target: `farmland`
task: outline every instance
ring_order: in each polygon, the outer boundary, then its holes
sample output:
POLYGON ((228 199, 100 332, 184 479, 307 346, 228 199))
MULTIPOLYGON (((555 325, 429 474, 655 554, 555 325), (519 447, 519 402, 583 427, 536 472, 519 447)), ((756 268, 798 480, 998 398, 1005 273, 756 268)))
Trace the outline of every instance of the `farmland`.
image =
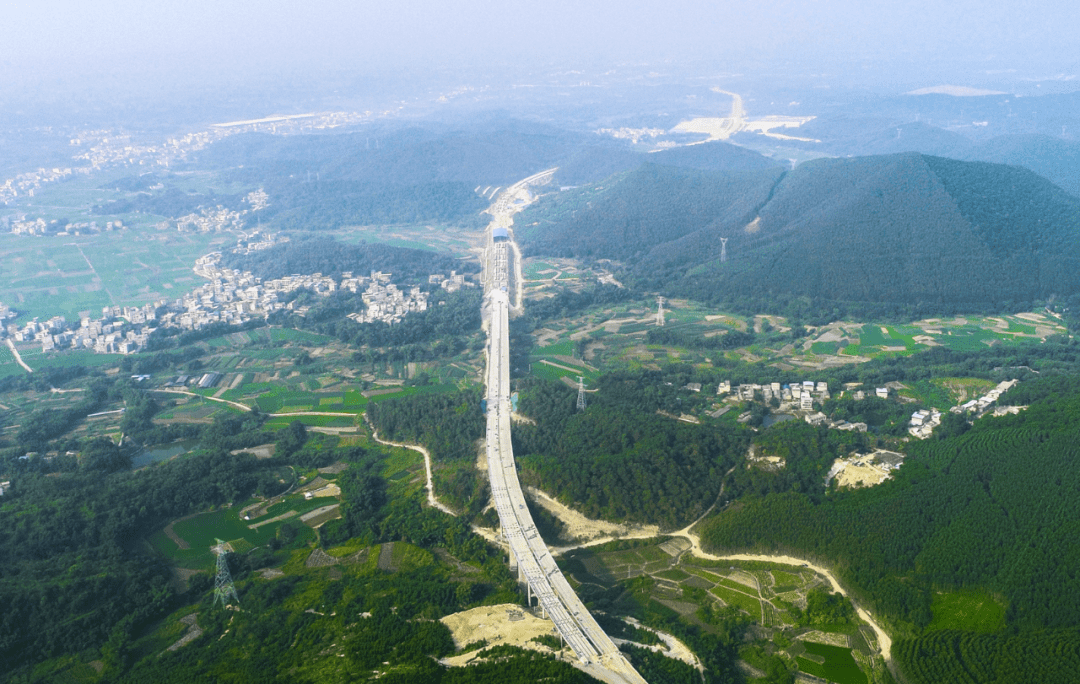
POLYGON ((78 321, 80 311, 99 317, 102 306, 130 306, 175 299, 201 282, 191 270, 194 260, 232 240, 226 236, 185 233, 148 228, 140 231, 117 231, 90 236, 29 237, 0 233, 0 300, 18 310, 43 319, 61 314, 71 321, 78 321))
POLYGON ((688 543, 680 538, 633 542, 621 542, 568 552, 560 565, 586 596, 594 587, 620 584, 627 589, 611 608, 630 615, 648 613, 666 616, 708 631, 719 616, 734 616, 760 627, 739 653, 748 667, 765 669, 766 653, 778 654, 789 666, 833 682, 860 684, 870 681, 887 681, 872 633, 856 619, 832 617, 831 621, 814 618, 822 595, 843 606, 847 600, 828 594, 826 579, 809 570, 761 562, 709 561, 685 553, 688 543))

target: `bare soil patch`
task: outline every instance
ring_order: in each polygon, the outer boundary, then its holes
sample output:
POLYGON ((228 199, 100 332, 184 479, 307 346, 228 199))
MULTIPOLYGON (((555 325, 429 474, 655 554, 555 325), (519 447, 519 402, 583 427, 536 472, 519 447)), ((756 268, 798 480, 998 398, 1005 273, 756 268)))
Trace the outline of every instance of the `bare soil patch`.
POLYGON ((557 517, 566 526, 565 535, 568 539, 583 541, 604 537, 637 538, 647 538, 659 535, 659 527, 654 525, 626 525, 591 519, 559 502, 540 490, 528 486, 527 494, 539 505, 557 517))
MULTIPOLYGON (((535 637, 554 634, 552 622, 534 616, 524 608, 511 604, 480 607, 446 616, 439 620, 450 629, 455 645, 459 648, 478 641, 486 640, 490 646, 507 644, 530 649, 550 652, 550 649, 530 640, 535 637)), ((462 666, 484 652, 482 650, 444 659, 443 663, 453 666, 462 666)))

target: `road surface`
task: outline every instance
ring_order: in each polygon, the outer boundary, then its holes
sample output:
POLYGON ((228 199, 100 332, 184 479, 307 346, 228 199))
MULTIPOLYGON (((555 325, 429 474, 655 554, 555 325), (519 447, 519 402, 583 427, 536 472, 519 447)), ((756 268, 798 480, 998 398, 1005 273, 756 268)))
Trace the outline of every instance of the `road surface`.
MULTIPOLYGON (((493 243, 490 239, 487 250, 485 311, 489 338, 487 365, 487 446, 488 470, 494 506, 499 516, 502 537, 509 546, 511 569, 518 569, 519 579, 527 584, 530 606, 533 595, 588 673, 613 684, 642 684, 646 683, 596 622, 568 583, 539 534, 528 510, 518 477, 511 444, 509 360, 510 258, 510 244, 506 242, 493 243)), ((495 202, 495 207, 507 207, 506 194, 521 191, 524 181, 510 188, 495 202)), ((497 209, 491 213, 504 218, 505 213, 497 209)))

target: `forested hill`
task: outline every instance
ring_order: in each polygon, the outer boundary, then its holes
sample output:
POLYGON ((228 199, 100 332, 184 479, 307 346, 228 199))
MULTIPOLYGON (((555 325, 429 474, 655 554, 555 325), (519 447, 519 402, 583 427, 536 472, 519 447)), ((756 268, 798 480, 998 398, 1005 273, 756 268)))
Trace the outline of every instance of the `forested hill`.
POLYGON ((478 221, 477 215, 490 201, 474 191, 508 186, 541 170, 558 167, 554 182, 564 186, 588 183, 653 162, 673 166, 711 170, 754 170, 777 165, 759 154, 728 144, 718 142, 648 154, 638 151, 630 143, 595 134, 567 131, 549 126, 506 119, 496 119, 456 129, 374 127, 353 133, 286 136, 259 134, 233 135, 200 153, 198 165, 221 171, 228 178, 247 185, 262 185, 270 197, 270 205, 251 220, 282 228, 315 230, 342 226, 431 221, 447 222, 478 221))
POLYGON ((1080 293, 1080 201, 1029 170, 1004 165, 958 161, 910 153, 886 156, 815 160, 787 173, 774 185, 765 178, 775 179, 781 172, 762 172, 755 183, 746 176, 728 176, 708 184, 688 179, 686 171, 651 167, 656 189, 649 191, 646 177, 625 178, 588 198, 598 227, 594 233, 583 229, 582 215, 557 209, 570 203, 557 196, 535 209, 534 222, 524 233, 529 251, 627 259, 628 279, 642 286, 710 301, 772 301, 780 297, 807 296, 825 300, 870 303, 914 303, 949 309, 1016 305, 1051 296, 1080 293), (713 211, 708 220, 694 222, 702 205, 713 211), (721 263, 721 237, 728 238, 726 262, 721 263), (617 232, 618 225, 634 228, 617 232))
POLYGON ((340 276, 341 272, 350 271, 359 276, 367 276, 372 269, 390 272, 396 281, 402 279, 411 281, 424 280, 431 273, 448 274, 451 268, 463 273, 477 270, 475 263, 456 259, 445 254, 382 244, 366 244, 351 245, 321 237, 300 238, 245 255, 230 253, 223 254, 222 262, 224 266, 242 271, 249 271, 262 279, 274 279, 293 274, 306 274, 321 273, 326 276, 340 276))
POLYGON ((529 253, 628 260, 645 256, 657 246, 697 232, 712 230, 716 226, 748 221, 765 201, 782 171, 778 166, 742 173, 710 171, 646 164, 633 171, 606 180, 601 184, 564 192, 545 202, 534 211, 528 210, 517 222, 516 236, 529 253))
MULTIPOLYGON (((983 161, 1024 167, 1046 178, 1075 196, 1080 197, 1080 143, 1042 134, 1015 134, 1003 135, 979 142, 959 133, 920 122, 910 122, 897 125, 860 127, 856 121, 827 120, 822 122, 811 122, 802 129, 804 135, 823 138, 825 148, 816 143, 795 143, 819 153, 824 150, 836 157, 881 155, 913 152, 968 161, 983 161), (837 139, 837 130, 845 131, 847 137, 837 139)), ((742 134, 735 140, 753 141, 753 134, 742 134)))
POLYGON ((1045 177, 1075 196, 1080 198, 1080 143, 1044 135, 1028 134, 1004 136, 992 139, 978 146, 968 158, 1021 166, 1029 169, 1045 177))

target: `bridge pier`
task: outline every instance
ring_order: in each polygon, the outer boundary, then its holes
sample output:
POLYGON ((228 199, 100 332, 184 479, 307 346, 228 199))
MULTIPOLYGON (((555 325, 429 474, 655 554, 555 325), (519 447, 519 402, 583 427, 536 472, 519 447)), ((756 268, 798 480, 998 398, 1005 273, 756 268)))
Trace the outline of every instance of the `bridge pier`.
POLYGON ((515 556, 512 547, 511 548, 508 543, 508 561, 509 567, 511 571, 519 570, 519 580, 520 578, 520 572, 519 565, 515 556))

